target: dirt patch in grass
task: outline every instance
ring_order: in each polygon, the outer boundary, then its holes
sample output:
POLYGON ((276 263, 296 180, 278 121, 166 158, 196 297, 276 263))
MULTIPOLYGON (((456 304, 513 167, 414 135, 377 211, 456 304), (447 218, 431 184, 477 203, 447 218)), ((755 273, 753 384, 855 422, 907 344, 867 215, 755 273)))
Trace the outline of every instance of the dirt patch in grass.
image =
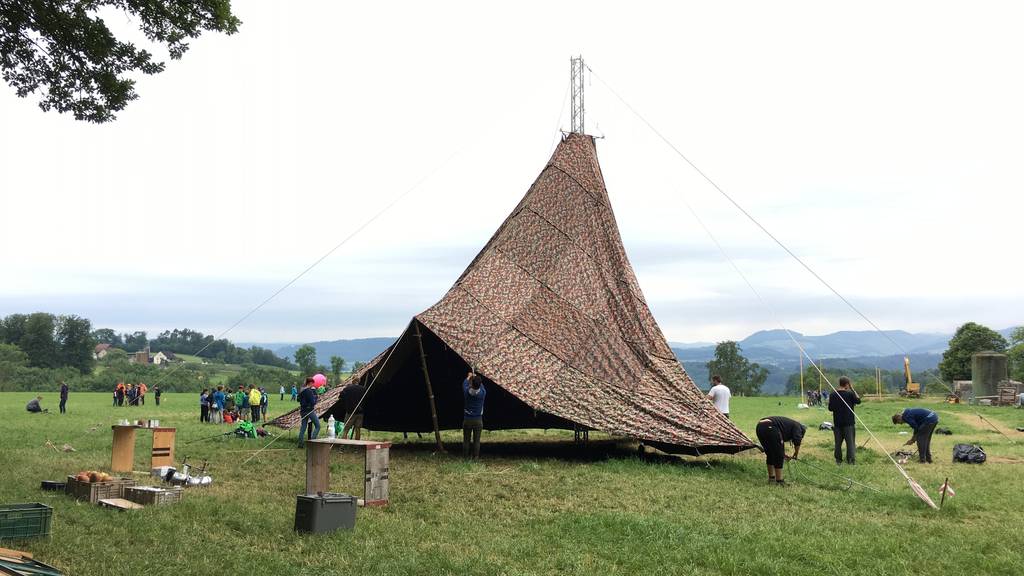
POLYGON ((1012 457, 996 456, 988 455, 987 462, 991 463, 1002 464, 1019 464, 1024 463, 1024 459, 1020 458, 1012 457))
POLYGON ((978 430, 991 431, 995 429, 1009 437, 1012 438, 1016 435, 1019 437, 1020 433, 1006 426, 991 418, 982 419, 978 415, 956 412, 948 412, 944 411, 940 414, 954 416, 963 424, 978 430))

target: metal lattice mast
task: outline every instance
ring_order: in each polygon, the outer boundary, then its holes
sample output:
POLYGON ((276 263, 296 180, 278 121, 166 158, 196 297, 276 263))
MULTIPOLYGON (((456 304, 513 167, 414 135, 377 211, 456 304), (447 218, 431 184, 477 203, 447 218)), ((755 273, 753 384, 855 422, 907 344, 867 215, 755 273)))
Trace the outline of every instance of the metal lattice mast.
POLYGON ((585 133, 584 109, 584 63, 581 55, 571 59, 571 132, 581 134, 585 133))

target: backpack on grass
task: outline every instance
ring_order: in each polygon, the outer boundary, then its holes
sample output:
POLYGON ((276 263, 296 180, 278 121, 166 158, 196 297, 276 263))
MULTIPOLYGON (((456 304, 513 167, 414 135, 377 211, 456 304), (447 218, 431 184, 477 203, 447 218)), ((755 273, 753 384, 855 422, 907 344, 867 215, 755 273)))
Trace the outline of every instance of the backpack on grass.
POLYGON ((979 445, 961 444, 956 444, 953 448, 953 462, 973 463, 980 464, 986 462, 987 456, 983 449, 979 445))

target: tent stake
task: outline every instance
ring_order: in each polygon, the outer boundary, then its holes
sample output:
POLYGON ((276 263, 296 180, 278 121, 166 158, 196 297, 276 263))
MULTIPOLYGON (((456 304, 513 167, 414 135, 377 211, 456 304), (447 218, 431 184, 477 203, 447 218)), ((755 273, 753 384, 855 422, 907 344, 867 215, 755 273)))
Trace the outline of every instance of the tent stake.
POLYGON ((433 426, 438 451, 443 453, 445 450, 442 443, 439 430, 435 401, 426 361, 426 357, 422 342, 422 336, 417 322, 413 322, 415 333, 420 353, 421 367, 424 375, 431 411, 433 426))

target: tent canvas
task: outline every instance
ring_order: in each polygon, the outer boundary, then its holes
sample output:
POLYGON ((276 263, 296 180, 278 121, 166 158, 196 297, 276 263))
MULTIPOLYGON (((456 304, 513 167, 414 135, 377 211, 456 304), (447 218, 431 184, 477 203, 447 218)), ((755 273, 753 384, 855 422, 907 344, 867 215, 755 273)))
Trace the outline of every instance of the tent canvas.
MULTIPOLYGON (((364 426, 372 430, 422 432, 434 430, 417 335, 421 334, 425 361, 434 392, 440 430, 462 427, 462 381, 470 367, 483 376, 488 392, 483 423, 487 429, 536 428, 592 429, 636 439, 671 452, 697 454, 717 452, 734 453, 755 445, 715 408, 684 371, 650 312, 623 247, 597 157, 594 138, 574 132, 565 136, 525 196, 440 302, 414 317, 400 339, 352 376, 368 384, 376 378, 364 401, 364 426)), ((338 398, 341 389, 332 389, 318 402, 317 414, 344 417, 338 398)), ((299 418, 297 409, 271 422, 288 429, 296 424, 299 418)))

